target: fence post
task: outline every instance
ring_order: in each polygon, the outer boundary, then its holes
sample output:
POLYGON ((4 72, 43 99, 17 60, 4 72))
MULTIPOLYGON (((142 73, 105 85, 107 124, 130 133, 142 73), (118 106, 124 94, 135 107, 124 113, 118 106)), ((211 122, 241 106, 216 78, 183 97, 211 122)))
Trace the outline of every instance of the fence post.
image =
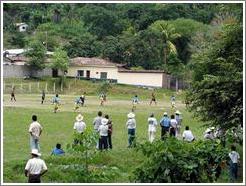
POLYGON ((4 88, 5 91, 5 86, 6 86, 5 82, 3 82, 4 88))
POLYGON ((14 87, 14 83, 12 83, 12 90, 14 87))
POLYGON ((71 86, 69 82, 69 87, 68 88, 70 93, 70 91, 71 86))
POLYGON ((40 90, 39 87, 40 89, 39 83, 38 81, 37 87, 38 85, 38 90, 40 90))
POLYGON ((29 83, 29 91, 31 94, 31 83, 29 83))
POLYGON ((47 81, 45 87, 45 92, 47 92, 47 81))
POLYGON ((53 91, 55 94, 55 81, 53 87, 53 91))

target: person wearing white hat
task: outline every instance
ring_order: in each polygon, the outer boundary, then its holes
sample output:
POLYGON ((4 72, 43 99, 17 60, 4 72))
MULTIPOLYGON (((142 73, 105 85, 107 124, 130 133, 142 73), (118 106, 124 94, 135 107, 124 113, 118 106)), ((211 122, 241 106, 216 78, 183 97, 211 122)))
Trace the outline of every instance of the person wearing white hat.
POLYGON ((175 113, 175 118, 177 122, 177 125, 176 136, 179 136, 180 134, 181 127, 182 123, 182 118, 181 113, 178 109, 175 113))
POLYGON ((32 157, 33 158, 29 159, 25 167, 25 176, 28 177, 28 182, 31 183, 41 183, 41 176, 45 174, 48 170, 46 165, 44 161, 45 160, 43 160, 39 158, 41 155, 38 151, 38 149, 32 149, 31 153, 32 157))
POLYGON ((135 114, 131 112, 127 115, 128 119, 126 123, 126 124, 128 131, 128 147, 136 146, 135 145, 134 141, 135 139, 135 135, 136 125, 135 114))
POLYGON ((153 140, 154 142, 155 136, 156 131, 157 123, 156 117, 155 119, 153 112, 148 119, 148 132, 149 140, 152 144, 153 140))
POLYGON ((167 112, 164 112, 163 116, 160 121, 161 131, 161 139, 164 140, 164 137, 167 132, 169 132, 170 125, 170 123, 171 125, 170 120, 168 116, 167 112))
POLYGON ((107 150, 108 148, 108 124, 107 126, 108 122, 108 119, 104 118, 103 117, 101 121, 102 125, 99 126, 98 130, 100 135, 99 144, 99 150, 101 150, 102 152, 103 149, 107 150))
POLYGON ((79 113, 76 117, 76 123, 75 121, 74 126, 73 128, 75 132, 75 136, 76 136, 74 140, 74 144, 80 144, 83 142, 77 138, 79 138, 78 134, 79 135, 82 135, 85 129, 86 129, 86 125, 84 121, 83 123, 83 116, 80 114, 79 113))
POLYGON ((211 132, 212 132, 210 128, 207 128, 205 132, 204 139, 213 140, 214 138, 214 137, 211 132))

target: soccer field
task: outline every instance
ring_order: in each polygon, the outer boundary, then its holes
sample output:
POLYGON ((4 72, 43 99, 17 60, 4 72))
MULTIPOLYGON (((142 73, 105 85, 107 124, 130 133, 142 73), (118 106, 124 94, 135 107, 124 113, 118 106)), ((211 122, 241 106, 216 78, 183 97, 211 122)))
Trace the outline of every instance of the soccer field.
MULTIPOLYGON (((59 95, 61 99, 62 104, 58 113, 53 113, 53 106, 50 101, 53 95, 46 95, 46 99, 43 105, 40 104, 41 98, 40 94, 16 94, 17 102, 10 102, 10 95, 4 95, 3 126, 3 145, 4 175, 4 182, 26 182, 23 172, 25 167, 14 168, 14 164, 21 162, 25 162, 30 156, 29 136, 28 129, 31 122, 31 117, 34 113, 38 116, 38 120, 43 127, 43 132, 40 141, 41 151, 43 160, 50 155, 52 149, 59 141, 66 152, 66 145, 73 142, 73 124, 78 113, 73 112, 75 95, 59 95)), ((138 156, 134 149, 127 149, 127 130, 125 125, 127 118, 127 114, 131 109, 131 96, 127 95, 119 99, 118 97, 108 97, 105 106, 101 106, 98 97, 94 96, 86 96, 85 107, 80 108, 81 113, 88 128, 93 128, 92 122, 94 118, 100 110, 105 114, 109 115, 113 122, 113 132, 112 136, 113 150, 99 155, 98 161, 101 165, 114 166, 118 167, 121 172, 120 176, 108 182, 129 182, 128 177, 130 173, 138 163, 138 156)), ((149 99, 141 100, 135 112, 137 124, 136 134, 138 142, 143 142, 147 140, 147 131, 148 127, 147 122, 147 118, 153 112, 158 121, 161 119, 162 114, 166 111, 170 116, 171 112, 170 102, 167 98, 166 101, 159 99, 157 105, 149 105, 149 99)), ((193 133, 196 138, 202 138, 205 129, 201 123, 192 118, 192 114, 187 111, 182 101, 178 98, 176 102, 177 109, 181 111, 183 118, 182 132, 187 124, 189 125, 193 133)), ((43 182, 52 182, 49 176, 44 176, 43 182)), ((160 139, 160 126, 157 130, 156 138, 160 139)), ((51 174, 52 170, 52 166, 47 165, 50 171, 46 174, 51 174)), ((52 181, 57 182, 57 180, 52 181)))

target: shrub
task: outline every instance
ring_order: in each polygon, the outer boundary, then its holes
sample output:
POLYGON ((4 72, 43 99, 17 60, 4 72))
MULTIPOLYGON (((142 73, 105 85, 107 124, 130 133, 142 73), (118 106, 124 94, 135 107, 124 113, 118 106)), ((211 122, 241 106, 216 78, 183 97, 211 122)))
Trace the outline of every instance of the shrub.
POLYGON ((150 183, 190 183, 211 182, 215 181, 220 175, 221 169, 221 165, 226 159, 227 155, 227 151, 222 146, 219 141, 198 141, 191 143, 181 141, 171 138, 169 138, 164 141, 158 141, 155 143, 150 144, 149 142, 140 145, 138 149, 147 157, 145 161, 134 170, 131 180, 135 182, 150 183))

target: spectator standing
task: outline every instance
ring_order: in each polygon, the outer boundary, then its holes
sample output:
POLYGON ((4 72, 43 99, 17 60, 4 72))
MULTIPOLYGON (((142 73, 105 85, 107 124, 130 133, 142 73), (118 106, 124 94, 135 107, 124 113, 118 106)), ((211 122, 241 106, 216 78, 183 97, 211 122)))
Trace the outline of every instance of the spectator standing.
MULTIPOLYGON (((99 127, 102 123, 101 124, 102 117, 102 113, 100 110, 98 113, 98 116, 94 118, 93 122, 95 134, 96 132, 98 135, 98 131, 99 127)), ((99 138, 98 141, 96 145, 97 150, 99 147, 99 138)))
POLYGON ((167 132, 169 132, 170 124, 170 120, 168 116, 167 112, 164 112, 162 119, 160 120, 161 132, 161 139, 164 140, 164 137, 167 132))
POLYGON ((174 115, 171 115, 170 126, 170 136, 172 136, 176 137, 177 126, 177 122, 174 115))
POLYGON ((153 140, 154 142, 155 136, 156 131, 157 123, 156 117, 155 119, 153 112, 148 119, 148 132, 149 140, 152 144, 153 140))
POLYGON ((112 120, 110 120, 108 115, 105 115, 105 118, 108 119, 108 145, 109 149, 112 149, 112 127, 113 129, 112 124, 113 124, 112 120))
POLYGON ((107 126, 108 122, 108 119, 104 118, 102 118, 101 123, 103 123, 99 126, 98 130, 100 135, 99 145, 99 149, 102 151, 103 149, 107 150, 108 148, 108 124, 107 126))
POLYGON ((43 160, 39 158, 41 155, 42 154, 38 153, 38 149, 32 149, 31 154, 32 158, 28 160, 28 161, 25 167, 25 176, 28 177, 28 183, 41 183, 41 176, 43 176, 48 170, 46 165, 44 161, 45 160, 43 160))
POLYGON ((31 123, 29 128, 30 138, 30 145, 31 149, 38 149, 40 152, 40 145, 39 143, 41 134, 43 129, 41 125, 37 122, 37 117, 38 116, 34 115, 32 117, 32 123, 31 123))
POLYGON ((175 113, 175 118, 177 122, 177 131, 175 132, 177 132, 176 136, 179 136, 181 133, 182 119, 181 113, 178 109, 175 113))
POLYGON ((238 165, 240 157, 238 153, 237 151, 236 153, 236 146, 232 145, 231 148, 231 152, 229 154, 230 161, 229 165, 230 179, 231 182, 235 182, 237 180, 238 174, 238 165))
POLYGON ((128 146, 129 148, 135 146, 135 141, 134 143, 135 137, 136 125, 135 114, 131 112, 127 115, 128 119, 126 123, 126 124, 128 131, 128 146))
POLYGON ((82 141, 80 140, 80 136, 83 135, 85 128, 86 130, 86 125, 84 121, 83 123, 83 117, 80 113, 76 118, 76 122, 74 124, 74 128, 73 126, 75 133, 74 145, 75 144, 82 144, 82 141))

